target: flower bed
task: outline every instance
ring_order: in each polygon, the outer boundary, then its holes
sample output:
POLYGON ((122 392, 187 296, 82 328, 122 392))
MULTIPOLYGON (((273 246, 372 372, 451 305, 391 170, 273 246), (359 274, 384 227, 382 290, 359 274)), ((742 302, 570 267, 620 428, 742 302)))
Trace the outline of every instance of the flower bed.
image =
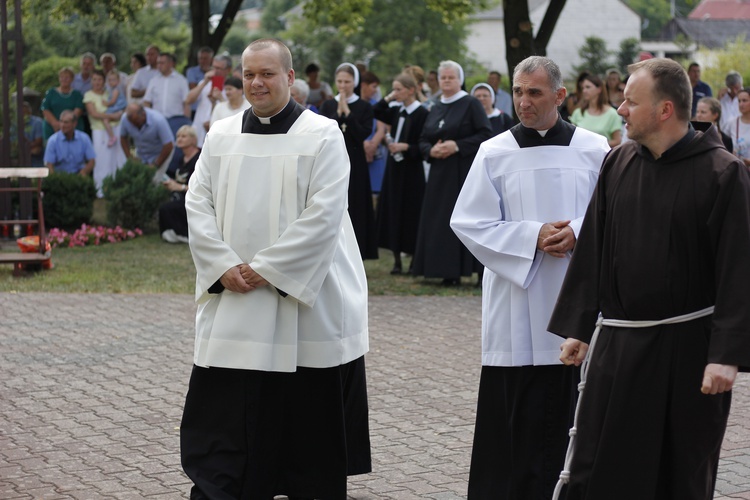
POLYGON ((84 224, 72 233, 56 228, 51 229, 46 237, 53 248, 60 247, 71 247, 91 245, 98 245, 106 243, 114 243, 134 238, 143 234, 141 230, 138 228, 132 230, 124 229, 119 226, 113 228, 102 226, 93 226, 84 224))

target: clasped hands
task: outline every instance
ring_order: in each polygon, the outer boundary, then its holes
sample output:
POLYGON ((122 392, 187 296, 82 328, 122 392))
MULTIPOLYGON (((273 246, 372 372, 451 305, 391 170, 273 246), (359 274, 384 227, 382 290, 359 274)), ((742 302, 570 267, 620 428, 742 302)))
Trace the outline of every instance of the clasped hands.
POLYGON ((565 256, 567 252, 573 249, 576 240, 574 232, 569 226, 570 220, 544 223, 539 232, 537 243, 537 248, 554 257, 561 258, 565 256))
POLYGON ((441 139, 434 144, 430 150, 430 156, 439 159, 443 159, 455 154, 457 150, 457 146, 456 142, 452 140, 448 140, 444 141, 441 139))
POLYGON ((220 279, 220 283, 228 290, 238 293, 247 293, 270 283, 256 272, 246 263, 242 263, 227 270, 220 279))

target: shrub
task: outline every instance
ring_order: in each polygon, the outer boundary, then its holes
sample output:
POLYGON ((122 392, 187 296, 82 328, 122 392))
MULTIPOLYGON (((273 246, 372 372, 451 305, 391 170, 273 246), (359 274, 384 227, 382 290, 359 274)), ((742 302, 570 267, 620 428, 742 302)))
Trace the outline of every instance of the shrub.
POLYGON ((120 226, 129 228, 146 227, 148 222, 152 221, 160 205, 168 199, 169 193, 164 187, 153 182, 154 170, 139 162, 129 160, 114 176, 105 178, 103 182, 103 193, 108 202, 107 217, 108 223, 113 226, 120 226))
POLYGON ((45 225, 48 229, 55 227, 69 229, 79 227, 84 223, 90 222, 93 212, 93 203, 96 196, 96 189, 92 178, 88 176, 84 177, 80 175, 61 172, 51 173, 43 182, 45 225))
POLYGON ((67 66, 71 67, 75 71, 79 71, 79 62, 78 58, 68 58, 55 56, 37 61, 31 64, 25 69, 23 74, 24 86, 40 92, 43 97, 48 89, 59 85, 58 74, 59 70, 67 66))

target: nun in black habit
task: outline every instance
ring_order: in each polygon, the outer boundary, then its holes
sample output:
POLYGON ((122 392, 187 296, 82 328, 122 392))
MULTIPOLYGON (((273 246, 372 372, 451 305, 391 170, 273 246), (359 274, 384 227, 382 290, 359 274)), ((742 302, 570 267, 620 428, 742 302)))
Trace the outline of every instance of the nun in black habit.
POLYGON ((320 108, 320 114, 337 121, 344 137, 351 167, 349 186, 348 209, 358 243, 362 259, 378 259, 378 253, 375 216, 368 166, 363 143, 371 133, 374 118, 372 106, 360 98, 356 91, 360 85, 359 70, 351 63, 343 63, 336 68, 335 81, 339 94, 332 100, 325 101, 320 108))
POLYGON ((433 105, 426 119, 420 139, 420 149, 424 159, 431 164, 426 186, 413 265, 413 274, 430 278, 443 278, 443 285, 460 285, 460 278, 481 270, 481 266, 455 235, 448 224, 456 201, 480 144, 493 136, 492 128, 481 103, 462 89, 464 74, 460 65, 453 61, 442 61, 438 68, 439 85, 442 92, 439 101, 433 105))

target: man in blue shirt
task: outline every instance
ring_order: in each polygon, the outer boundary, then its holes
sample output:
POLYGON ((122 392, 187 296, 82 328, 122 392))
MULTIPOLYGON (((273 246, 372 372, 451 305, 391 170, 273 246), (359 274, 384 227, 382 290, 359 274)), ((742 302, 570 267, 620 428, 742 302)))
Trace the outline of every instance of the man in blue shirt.
POLYGON ((691 117, 695 116, 698 101, 704 97, 712 97, 712 91, 709 85, 700 80, 701 72, 700 64, 693 62, 689 66, 687 72, 692 88, 693 95, 691 117))
POLYGON ((144 108, 142 104, 130 103, 126 109, 126 114, 121 124, 121 141, 123 150, 127 158, 133 158, 129 138, 133 139, 137 154, 135 159, 149 166, 156 168, 158 174, 164 172, 169 164, 174 148, 174 137, 166 118, 156 110, 144 108))
POLYGON ((96 156, 89 136, 83 132, 76 130, 77 118, 74 112, 70 110, 64 110, 60 116, 61 129, 49 138, 44 156, 44 162, 51 174, 55 171, 81 175, 85 176, 90 175, 93 170, 96 156))

